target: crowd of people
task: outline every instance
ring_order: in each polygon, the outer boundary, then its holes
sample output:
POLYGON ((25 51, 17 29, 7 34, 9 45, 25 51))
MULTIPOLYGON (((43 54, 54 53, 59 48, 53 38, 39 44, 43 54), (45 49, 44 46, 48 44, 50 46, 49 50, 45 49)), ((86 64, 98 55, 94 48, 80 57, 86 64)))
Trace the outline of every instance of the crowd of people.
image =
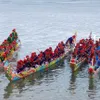
POLYGON ((96 71, 100 66, 100 39, 98 40, 97 40, 94 44, 92 48, 91 55, 91 59, 89 65, 90 65, 89 69, 88 70, 89 73, 94 73, 94 71, 96 71), (94 68, 92 67, 91 66, 94 66, 94 68))
POLYGON ((58 44, 54 50, 53 52, 52 47, 47 48, 45 51, 42 51, 38 54, 36 54, 36 52, 31 53, 31 55, 29 56, 27 56, 23 59, 25 60, 19 60, 17 63, 17 73, 18 73, 28 68, 32 68, 30 67, 36 68, 36 67, 46 63, 47 61, 49 63, 53 60, 59 57, 64 54, 65 50, 64 52, 65 45, 62 40, 59 44, 58 42, 58 44))
POLYGON ((27 56, 23 59, 25 60, 19 60, 17 63, 17 73, 18 73, 24 70, 27 70, 28 67, 28 69, 32 67, 35 68, 38 66, 41 66, 43 64, 49 63, 54 60, 58 58, 65 53, 65 46, 70 45, 72 45, 74 43, 74 39, 76 39, 76 36, 75 35, 73 36, 66 41, 66 43, 65 43, 62 41, 59 43, 58 44, 54 50, 53 52, 52 47, 47 48, 46 50, 42 51, 37 55, 36 52, 31 53, 31 55, 29 56, 27 56))
POLYGON ((72 62, 76 62, 76 63, 81 61, 85 58, 87 60, 88 64, 92 65, 90 66, 95 66, 95 70, 100 67, 100 39, 97 41, 95 41, 91 38, 87 39, 81 39, 76 45, 73 53, 72 54, 72 60, 71 58, 72 62))
POLYGON ((12 33, 11 32, 7 39, 4 40, 0 46, 0 62, 3 62, 9 55, 11 51, 16 49, 16 44, 17 44, 16 40, 18 39, 18 35, 15 28, 14 30, 13 28, 12 33))
POLYGON ((94 45, 95 47, 94 43, 94 39, 93 41, 90 37, 90 39, 81 39, 76 45, 73 53, 72 54, 72 59, 75 59, 76 62, 80 62, 81 61, 85 58, 87 59, 88 63, 90 63, 93 56, 94 51, 93 50, 94 45))

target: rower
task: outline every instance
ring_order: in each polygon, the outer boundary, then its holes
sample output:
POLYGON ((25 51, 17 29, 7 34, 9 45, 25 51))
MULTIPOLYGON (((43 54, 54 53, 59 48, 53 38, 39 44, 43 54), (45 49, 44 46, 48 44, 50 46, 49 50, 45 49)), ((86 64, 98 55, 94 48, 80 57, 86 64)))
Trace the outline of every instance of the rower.
POLYGON ((37 52, 33 52, 31 55, 32 67, 36 67, 35 66, 38 62, 37 63, 38 59, 38 57, 36 53, 37 52))
POLYGON ((50 62, 51 60, 50 49, 47 49, 44 51, 45 55, 45 60, 46 62, 50 62))
POLYGON ((17 70, 16 68, 17 72, 18 73, 24 70, 23 66, 24 64, 23 60, 19 60, 17 63, 17 70))
POLYGON ((58 58, 58 49, 56 45, 56 48, 54 50, 54 59, 57 58, 58 58))
POLYGON ((15 38, 15 41, 18 37, 18 35, 15 28, 14 30, 13 28, 12 33, 13 41, 15 38))
POLYGON ((10 35, 7 39, 7 40, 10 44, 12 41, 12 34, 10 34, 10 35))
POLYGON ((39 55, 38 53, 38 61, 39 65, 42 65, 44 61, 44 55, 42 51, 41 51, 39 55))
POLYGON ((60 54, 63 54, 64 52, 64 44, 62 40, 59 45, 58 45, 60 50, 60 54))
POLYGON ((28 55, 25 57, 27 61, 26 65, 28 68, 32 67, 30 61, 31 63, 30 58, 28 55))
POLYGON ((76 32, 75 35, 71 36, 73 37, 68 38, 67 42, 66 40, 66 45, 71 46, 74 44, 75 46, 76 44, 76 32))

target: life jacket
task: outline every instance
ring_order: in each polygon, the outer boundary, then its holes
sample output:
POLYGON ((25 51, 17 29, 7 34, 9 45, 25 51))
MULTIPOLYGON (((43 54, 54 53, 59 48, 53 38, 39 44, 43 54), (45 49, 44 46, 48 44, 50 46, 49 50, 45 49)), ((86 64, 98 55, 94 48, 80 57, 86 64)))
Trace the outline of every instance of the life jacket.
POLYGON ((43 54, 41 53, 37 56, 41 59, 43 56, 43 54))
POLYGON ((22 60, 19 60, 17 63, 17 69, 18 71, 21 67, 22 69, 23 64, 24 64, 22 60))

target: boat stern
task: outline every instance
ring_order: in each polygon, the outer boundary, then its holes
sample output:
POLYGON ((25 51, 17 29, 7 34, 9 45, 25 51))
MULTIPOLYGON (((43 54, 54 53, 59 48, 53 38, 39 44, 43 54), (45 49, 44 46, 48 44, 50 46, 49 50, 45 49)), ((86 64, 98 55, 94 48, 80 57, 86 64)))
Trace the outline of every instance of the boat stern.
POLYGON ((89 64, 88 73, 91 75, 93 75, 95 71, 94 68, 94 66, 90 66, 89 64))
POLYGON ((76 63, 74 62, 75 63, 71 62, 70 61, 70 66, 73 72, 74 72, 76 67, 76 63))

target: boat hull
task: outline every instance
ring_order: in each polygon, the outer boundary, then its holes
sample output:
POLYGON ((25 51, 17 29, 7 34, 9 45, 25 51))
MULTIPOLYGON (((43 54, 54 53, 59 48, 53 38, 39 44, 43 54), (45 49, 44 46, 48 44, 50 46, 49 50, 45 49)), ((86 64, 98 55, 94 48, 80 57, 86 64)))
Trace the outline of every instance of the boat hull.
POLYGON ((49 63, 45 64, 41 66, 39 66, 36 68, 30 68, 28 71, 24 71, 19 73, 13 73, 12 70, 11 66, 9 65, 6 66, 5 69, 4 68, 7 78, 11 81, 16 81, 20 79, 24 78, 30 75, 43 70, 46 69, 44 70, 48 70, 48 68, 52 67, 54 65, 59 64, 57 63, 65 58, 63 57, 66 57, 71 50, 74 50, 72 49, 70 50, 65 54, 64 54, 60 57, 54 60, 49 63))
POLYGON ((78 70, 82 65, 82 64, 86 63, 86 59, 84 58, 83 60, 77 63, 75 62, 76 63, 70 62, 70 66, 72 70, 72 72, 74 72, 78 70))

